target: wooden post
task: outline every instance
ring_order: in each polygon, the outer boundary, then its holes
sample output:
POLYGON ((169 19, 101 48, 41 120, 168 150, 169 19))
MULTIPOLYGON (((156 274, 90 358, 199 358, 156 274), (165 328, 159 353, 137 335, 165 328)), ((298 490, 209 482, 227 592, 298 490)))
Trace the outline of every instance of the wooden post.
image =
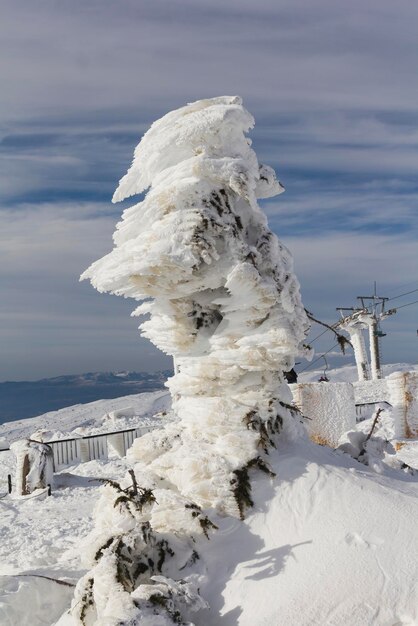
POLYGON ((23 462, 22 471, 20 476, 21 480, 20 493, 23 495, 28 495, 30 492, 27 483, 27 477, 29 473, 30 469, 29 455, 25 454, 23 462))

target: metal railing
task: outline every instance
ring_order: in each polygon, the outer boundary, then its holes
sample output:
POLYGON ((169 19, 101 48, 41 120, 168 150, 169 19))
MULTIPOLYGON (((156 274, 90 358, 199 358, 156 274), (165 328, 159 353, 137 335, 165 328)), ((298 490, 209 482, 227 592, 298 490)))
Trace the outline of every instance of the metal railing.
POLYGON ((386 405, 387 408, 393 406, 389 402, 385 401, 375 402, 359 403, 355 405, 356 409, 356 422, 360 422, 366 419, 372 415, 378 405, 386 405))
POLYGON ((128 449, 133 444, 134 440, 146 433, 156 428, 160 425, 153 425, 134 428, 118 431, 108 432, 68 439, 61 439, 45 442, 52 448, 54 461, 54 470, 58 471, 63 468, 68 466, 93 460, 107 460, 109 451, 109 443, 120 457, 125 456, 128 449))
MULTIPOLYGON (((54 471, 59 471, 68 466, 93 460, 107 460, 109 451, 109 444, 119 457, 125 456, 127 451, 132 445, 135 439, 150 431, 161 427, 160 422, 158 424, 133 428, 122 430, 70 438, 60 439, 42 442, 51 447, 53 453, 54 471)), ((10 447, 2 450, 9 451, 10 447)))

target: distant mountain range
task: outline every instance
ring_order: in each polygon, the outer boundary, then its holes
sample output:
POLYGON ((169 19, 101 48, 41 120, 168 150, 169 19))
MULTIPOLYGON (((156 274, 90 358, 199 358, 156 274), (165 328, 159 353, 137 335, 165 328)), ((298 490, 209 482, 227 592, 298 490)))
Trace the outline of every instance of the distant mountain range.
POLYGON ((9 382, 0 383, 0 423, 36 416, 51 411, 76 404, 91 402, 102 399, 111 399, 121 396, 159 390, 163 388, 165 380, 174 373, 168 370, 154 373, 134 372, 104 372, 62 376, 37 381, 9 382))

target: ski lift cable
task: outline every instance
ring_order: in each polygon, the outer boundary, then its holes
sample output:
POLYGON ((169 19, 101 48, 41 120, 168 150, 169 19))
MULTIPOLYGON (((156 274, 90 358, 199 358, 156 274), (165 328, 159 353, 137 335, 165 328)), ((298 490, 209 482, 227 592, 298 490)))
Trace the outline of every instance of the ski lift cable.
POLYGON ((326 329, 317 336, 309 342, 311 344, 315 342, 315 341, 321 337, 327 332, 329 332, 329 329, 326 329))
POLYGON ((395 308, 396 312, 397 311, 400 309, 413 305, 418 303, 418 300, 415 301, 410 303, 408 303, 395 308))
POLYGON ((389 295, 395 291, 405 288, 410 288, 411 286, 416 287, 417 283, 417 279, 414 279, 414 280, 403 283, 391 289, 385 291, 388 291, 389 295))
MULTIPOLYGON (((330 324, 330 327, 332 328, 327 328, 309 342, 309 344, 311 344, 324 335, 324 334, 332 329, 336 329, 338 327, 339 323, 340 322, 335 322, 334 324, 330 324)), ((315 320, 312 320, 316 323, 319 324, 319 322, 315 322, 315 320)))
POLYGON ((413 293, 418 292, 418 289, 414 289, 414 290, 406 292, 397 296, 392 297, 388 299, 387 300, 387 301, 391 301, 398 298, 408 295, 413 293))
POLYGON ((315 363, 319 361, 326 355, 339 345, 337 341, 337 343, 331 347, 328 351, 322 354, 316 359, 310 363, 303 369, 298 372, 298 375, 302 373, 306 370, 312 367, 315 363))

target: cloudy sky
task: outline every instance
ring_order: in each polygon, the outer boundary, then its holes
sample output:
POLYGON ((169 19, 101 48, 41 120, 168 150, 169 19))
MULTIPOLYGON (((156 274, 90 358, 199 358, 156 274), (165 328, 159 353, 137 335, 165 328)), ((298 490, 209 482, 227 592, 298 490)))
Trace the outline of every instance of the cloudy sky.
MULTIPOLYGON (((376 279, 380 295, 392 297, 418 288, 418 249, 417 245, 418 163, 418 4, 410 0, 180 0, 74 0, 60 3, 53 0, 1 1, 0 48, 0 351, 0 380, 23 380, 79 372, 128 369, 153 370, 167 367, 170 362, 137 334, 138 320, 128 317, 135 303, 95 292, 89 284, 77 282, 80 273, 94 260, 111 249, 111 235, 124 204, 111 205, 112 193, 131 161, 133 149, 151 122, 172 109, 199 98, 240 94, 257 121, 251 138, 261 161, 274 165, 287 193, 264 204, 272 228, 293 252, 306 308, 330 323, 336 319, 335 307, 356 305, 356 296, 371 293, 376 279)), ((388 335, 382 341, 383 362, 417 361, 417 305, 403 308, 384 325, 388 335)), ((333 347, 333 338, 326 334, 314 344, 319 353, 333 347)), ((418 299, 417 291, 390 303, 399 306, 418 299)), ((313 327, 312 338, 322 331, 313 327)))

